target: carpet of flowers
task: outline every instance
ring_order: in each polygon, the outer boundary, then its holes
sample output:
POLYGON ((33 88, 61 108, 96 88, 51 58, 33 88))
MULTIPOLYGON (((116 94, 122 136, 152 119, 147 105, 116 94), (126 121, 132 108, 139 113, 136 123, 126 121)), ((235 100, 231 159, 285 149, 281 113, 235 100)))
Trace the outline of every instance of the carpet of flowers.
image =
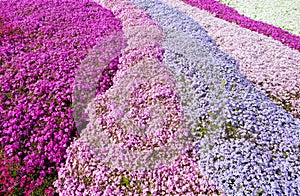
POLYGON ((299 195, 300 165, 300 67, 300 37, 280 28, 260 21, 256 21, 238 13, 235 9, 213 0, 38 0, 0 0, 0 195, 199 195, 299 195))

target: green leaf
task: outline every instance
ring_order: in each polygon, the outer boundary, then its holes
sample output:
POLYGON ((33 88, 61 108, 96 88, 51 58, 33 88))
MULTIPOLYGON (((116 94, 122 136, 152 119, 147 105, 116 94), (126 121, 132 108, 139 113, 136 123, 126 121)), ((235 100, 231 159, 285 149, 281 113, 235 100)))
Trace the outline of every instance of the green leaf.
POLYGON ((130 188, 130 180, 124 176, 122 175, 121 181, 120 182, 120 186, 125 186, 126 188, 130 188))

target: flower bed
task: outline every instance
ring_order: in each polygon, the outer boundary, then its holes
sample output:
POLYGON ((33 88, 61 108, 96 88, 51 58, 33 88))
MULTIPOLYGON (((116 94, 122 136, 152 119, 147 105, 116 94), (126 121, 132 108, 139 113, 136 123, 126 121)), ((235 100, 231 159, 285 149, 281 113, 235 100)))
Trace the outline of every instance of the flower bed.
POLYGON ((31 195, 53 194, 54 190, 52 184, 57 179, 57 171, 66 158, 66 148, 76 135, 72 114, 72 87, 76 69, 91 47, 104 37, 114 32, 120 31, 122 27, 120 21, 116 19, 110 11, 91 1, 31 1, 24 0, 20 1, 0 1, 1 31, 1 39, 0 96, 0 108, 1 113, 0 126, 0 158, 1 171, 0 190, 2 194, 31 195))
MULTIPOLYGON (((298 100, 299 53, 296 42, 298 38, 272 27, 282 39, 286 35, 289 41, 282 43, 272 38, 219 19, 221 7, 213 1, 202 1, 202 8, 218 11, 217 17, 202 10, 194 8, 180 1, 160 0, 122 0, 72 1, 44 0, 32 2, 28 0, 12 1, 0 1, 0 60, 0 113, 4 118, 0 118, 0 175, 4 177, 0 181, 0 195, 267 195, 298 195, 299 151, 300 126, 298 100), (277 76, 284 73, 287 77, 277 76), (274 76, 274 69, 278 70, 274 76)), ((246 20, 233 10, 231 17, 246 20)))
POLYGON ((124 34, 128 37, 127 47, 121 52, 122 58, 119 71, 114 79, 114 84, 110 89, 90 103, 88 110, 91 121, 82 132, 81 137, 69 147, 66 165, 60 170, 58 179, 55 183, 58 192, 63 195, 70 195, 74 193, 78 195, 126 195, 130 194, 143 195, 161 195, 166 194, 171 195, 178 194, 182 195, 191 194, 216 194, 220 192, 216 187, 209 183, 199 170, 193 156, 179 149, 188 147, 189 143, 176 132, 185 132, 181 115, 181 110, 176 93, 172 89, 172 79, 162 63, 162 53, 161 42, 164 36, 160 28, 145 15, 143 11, 129 1, 123 1, 116 4, 110 5, 111 1, 101 1, 101 5, 105 5, 111 10, 123 21, 130 20, 142 19, 147 23, 136 26, 123 23, 124 34))
POLYGON ((300 17, 299 9, 299 5, 297 1, 269 0, 261 1, 245 0, 241 1, 223 0, 218 1, 222 3, 235 9, 240 13, 245 15, 253 19, 263 21, 286 30, 295 35, 300 35, 300 26, 299 22, 294 19, 300 17))
MULTIPOLYGON (((199 165, 204 175, 209 177, 225 194, 234 195, 270 194, 274 195, 283 194, 297 194, 297 172, 299 172, 299 159, 298 161, 300 127, 299 120, 292 117, 284 110, 276 105, 263 93, 254 87, 252 83, 239 73, 235 66, 237 62, 233 60, 226 54, 218 49, 216 44, 210 39, 205 30, 190 18, 179 11, 156 0, 147 1, 137 0, 131 0, 136 4, 145 9, 156 22, 165 30, 166 36, 175 41, 167 41, 163 45, 166 50, 165 57, 167 65, 175 68, 196 84, 190 91, 195 92, 203 92, 202 98, 210 104, 204 111, 209 117, 200 121, 200 125, 195 129, 204 132, 199 138, 195 145, 198 153, 199 165), (175 29, 189 35, 178 39, 183 41, 179 42, 173 37, 180 35, 173 32, 168 29, 175 29), (200 74, 205 77, 204 84, 196 81, 200 74), (201 60, 207 58, 207 67, 201 60), (212 71, 207 73, 206 69, 211 67, 212 71), (205 89, 205 83, 210 85, 205 89), (291 170, 284 170, 285 166, 291 170), (208 95, 215 92, 214 96, 208 95)), ((194 97, 189 112, 201 104, 201 99, 194 97)))
POLYGON ((296 118, 300 118, 300 98, 299 94, 300 80, 300 55, 299 51, 290 48, 275 40, 270 37, 265 36, 241 27, 240 26, 217 18, 208 12, 191 6, 180 1, 163 0, 164 2, 171 6, 178 8, 193 19, 207 30, 210 37, 212 37, 220 49, 229 54, 239 61, 239 69, 251 82, 255 84, 257 88, 262 89, 273 101, 277 103, 289 112, 296 118))
POLYGON ((183 0, 183 1, 193 6, 195 6, 201 9, 206 10, 213 14, 217 17, 237 24, 244 28, 250 29, 251 30, 265 35, 270 36, 274 39, 279 41, 288 46, 297 50, 300 50, 300 37, 292 34, 287 31, 264 22, 258 21, 253 20, 243 15, 239 14, 236 10, 221 3, 215 0, 183 0))

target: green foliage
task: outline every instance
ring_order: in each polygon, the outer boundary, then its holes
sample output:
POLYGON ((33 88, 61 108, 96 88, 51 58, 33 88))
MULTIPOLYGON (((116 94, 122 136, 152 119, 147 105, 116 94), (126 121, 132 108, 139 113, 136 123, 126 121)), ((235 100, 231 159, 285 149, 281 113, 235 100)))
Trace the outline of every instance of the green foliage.
POLYGON ((51 175, 46 176, 44 182, 34 190, 31 194, 31 196, 40 196, 45 195, 44 192, 47 189, 52 186, 53 186, 52 184, 57 180, 58 176, 58 175, 59 174, 55 173, 51 175))
MULTIPOLYGON (((45 177, 44 182, 34 190, 33 191, 30 195, 33 196, 45 196, 44 191, 50 187, 52 187, 55 180, 56 181, 58 177, 58 176, 57 172, 54 173, 45 177)), ((24 191, 25 191, 23 187, 19 187, 21 186, 19 184, 14 187, 14 192, 9 196, 20 196, 24 195, 24 191)), ((41 168, 36 168, 36 172, 34 174, 30 175, 34 180, 36 183, 36 180, 39 176, 39 171, 41 171, 41 168)), ((11 176, 14 177, 18 175, 19 175, 19 173, 16 168, 13 168, 11 172, 11 176)))
POLYGON ((138 188, 139 192, 142 192, 144 190, 140 187, 141 183, 139 182, 137 182, 137 190, 138 188))
POLYGON ((238 84, 234 82, 230 88, 230 91, 232 91, 237 85, 238 84))
POLYGON ((89 177, 84 176, 82 179, 84 184, 86 185, 84 186, 91 186, 92 184, 92 182, 93 178, 91 176, 89 177))
POLYGON ((225 86, 227 82, 225 79, 223 80, 222 81, 222 87, 226 87, 225 86))
POLYGON ((24 188, 20 187, 20 185, 18 185, 14 187, 14 192, 9 196, 19 196, 23 195, 24 191, 24 188))
POLYGON ((260 196, 263 195, 264 191, 261 189, 259 189, 258 194, 257 192, 256 196, 260 196))
POLYGON ((225 124, 225 132, 227 135, 227 139, 232 138, 234 138, 236 136, 237 132, 237 127, 233 126, 231 122, 229 122, 225 124))
POLYGON ((18 176, 19 174, 18 167, 14 167, 16 166, 12 167, 12 169, 8 172, 10 172, 10 176, 14 178, 18 176))
POLYGON ((203 137, 207 132, 207 128, 200 123, 198 123, 198 124, 194 130, 195 136, 198 137, 203 138, 203 137))
MULTIPOLYGON (((282 105, 282 106, 286 111, 290 112, 294 111, 293 110, 292 104, 288 101, 283 99, 278 98, 278 97, 271 94, 267 92, 268 97, 269 97, 275 102, 282 105)), ((299 119, 300 117, 300 116, 298 117, 299 119)))
POLYGON ((130 188, 130 182, 129 178, 126 177, 122 175, 121 181, 120 182, 120 186, 125 186, 126 188, 130 188))

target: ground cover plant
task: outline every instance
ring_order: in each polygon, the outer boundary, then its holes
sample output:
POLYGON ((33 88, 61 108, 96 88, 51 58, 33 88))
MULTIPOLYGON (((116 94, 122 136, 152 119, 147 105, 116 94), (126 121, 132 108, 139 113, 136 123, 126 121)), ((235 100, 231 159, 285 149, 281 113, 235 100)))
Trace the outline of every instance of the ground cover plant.
POLYGON ((229 54, 239 61, 239 70, 258 88, 262 89, 275 102, 291 113, 294 117, 299 118, 299 88, 300 80, 299 71, 300 57, 298 51, 286 46, 270 37, 265 36, 241 27, 239 25, 222 20, 215 17, 207 11, 196 8, 181 1, 163 1, 171 6, 175 7, 187 14, 207 30, 210 37, 212 37, 220 49, 229 54))
POLYGON ((294 35, 285 30, 282 29, 261 21, 257 21, 250 18, 241 14, 233 8, 225 5, 216 0, 185 0, 183 1, 191 5, 208 11, 216 15, 216 17, 223 19, 230 22, 236 23, 242 27, 247 28, 251 30, 265 35, 270 36, 279 41, 292 48, 299 50, 300 48, 299 36, 294 35))
POLYGON ((0 138, 0 195, 299 195, 300 152, 299 143, 300 134, 299 103, 300 69, 299 36, 277 27, 251 19, 216 1, 200 0, 79 0, 41 0, 32 2, 28 0, 1 0, 0 5, 0 138))
MULTIPOLYGON (((200 59, 211 57, 208 64, 213 65, 213 74, 209 74, 210 78, 219 78, 218 82, 214 81, 212 90, 224 96, 213 96, 208 99, 209 106, 200 117, 204 117, 206 112, 211 117, 210 111, 218 111, 218 120, 214 122, 213 118, 209 118, 209 124, 216 124, 216 127, 208 127, 207 134, 196 142, 200 168, 219 187, 227 194, 231 195, 240 194, 246 195, 267 194, 278 195, 286 193, 297 194, 297 182, 299 167, 298 159, 299 143, 299 120, 294 118, 284 110, 276 105, 263 93, 256 88, 236 68, 238 63, 229 56, 218 49, 216 43, 212 42, 205 31, 194 21, 177 10, 158 1, 143 1, 135 0, 134 2, 145 9, 151 16, 159 24, 166 30, 166 34, 173 33, 168 31, 169 27, 179 29, 193 36, 198 42, 192 42, 186 37, 182 37, 181 42, 175 41, 170 43, 166 41, 164 47, 172 53, 180 53, 177 57, 165 52, 166 62, 192 79, 195 85, 191 91, 202 91, 202 98, 210 91, 202 84, 197 82, 198 73, 207 74, 200 69, 204 66, 200 59), (219 109, 220 103, 219 98, 227 103, 219 109), (291 169, 290 173, 285 168, 291 169), (188 53, 193 50, 193 54, 188 53), (185 65, 189 69, 184 69, 185 65)), ((202 102, 197 96, 192 102, 191 111, 202 102)), ((204 82, 210 84, 211 80, 207 79, 204 82)), ((207 119, 202 119, 203 124, 207 119)), ((200 131, 204 126, 199 126, 200 131)))
POLYGON ((273 25, 284 29, 295 35, 300 35, 300 25, 297 20, 293 19, 300 17, 300 10, 299 4, 295 1, 269 0, 263 1, 255 1, 245 0, 241 1, 229 0, 218 0, 222 3, 235 9, 240 13, 245 15, 253 19, 263 21, 273 25))
POLYGON ((115 85, 102 95, 97 96, 95 103, 90 105, 89 110, 91 121, 81 135, 81 139, 73 143, 69 150, 66 164, 59 173, 59 177, 55 184, 62 195, 69 195, 73 192, 85 195, 124 195, 129 194, 146 195, 201 194, 208 195, 221 193, 197 170, 196 163, 190 153, 180 154, 180 146, 185 147, 178 142, 174 142, 160 150, 150 151, 154 147, 159 147, 173 140, 175 132, 184 131, 180 129, 182 123, 180 107, 176 96, 172 89, 171 79, 162 63, 162 53, 161 42, 163 35, 159 27, 140 9, 129 1, 125 1, 110 5, 108 1, 101 1, 123 21, 138 19, 143 19, 144 23, 137 27, 134 23, 130 24, 123 24, 124 35, 130 35, 128 45, 122 53, 122 59, 119 66, 119 71, 113 80, 115 85), (119 145, 115 146, 108 142, 111 137, 119 145), (152 153, 160 153, 152 158, 152 153), (163 165, 157 165, 160 160, 163 165), (169 159, 164 157, 172 155, 169 159), (119 150, 125 150, 125 153, 119 150))
POLYGON ((106 35, 122 30, 121 24, 110 11, 91 1, 1 1, 1 72, 0 76, 1 106, 0 132, 1 144, 1 175, 0 190, 1 194, 30 195, 53 194, 54 190, 52 184, 57 177, 57 170, 64 161, 67 147, 76 135, 76 131, 72 117, 72 90, 72 84, 74 79, 76 68, 87 52, 97 41, 106 35))

